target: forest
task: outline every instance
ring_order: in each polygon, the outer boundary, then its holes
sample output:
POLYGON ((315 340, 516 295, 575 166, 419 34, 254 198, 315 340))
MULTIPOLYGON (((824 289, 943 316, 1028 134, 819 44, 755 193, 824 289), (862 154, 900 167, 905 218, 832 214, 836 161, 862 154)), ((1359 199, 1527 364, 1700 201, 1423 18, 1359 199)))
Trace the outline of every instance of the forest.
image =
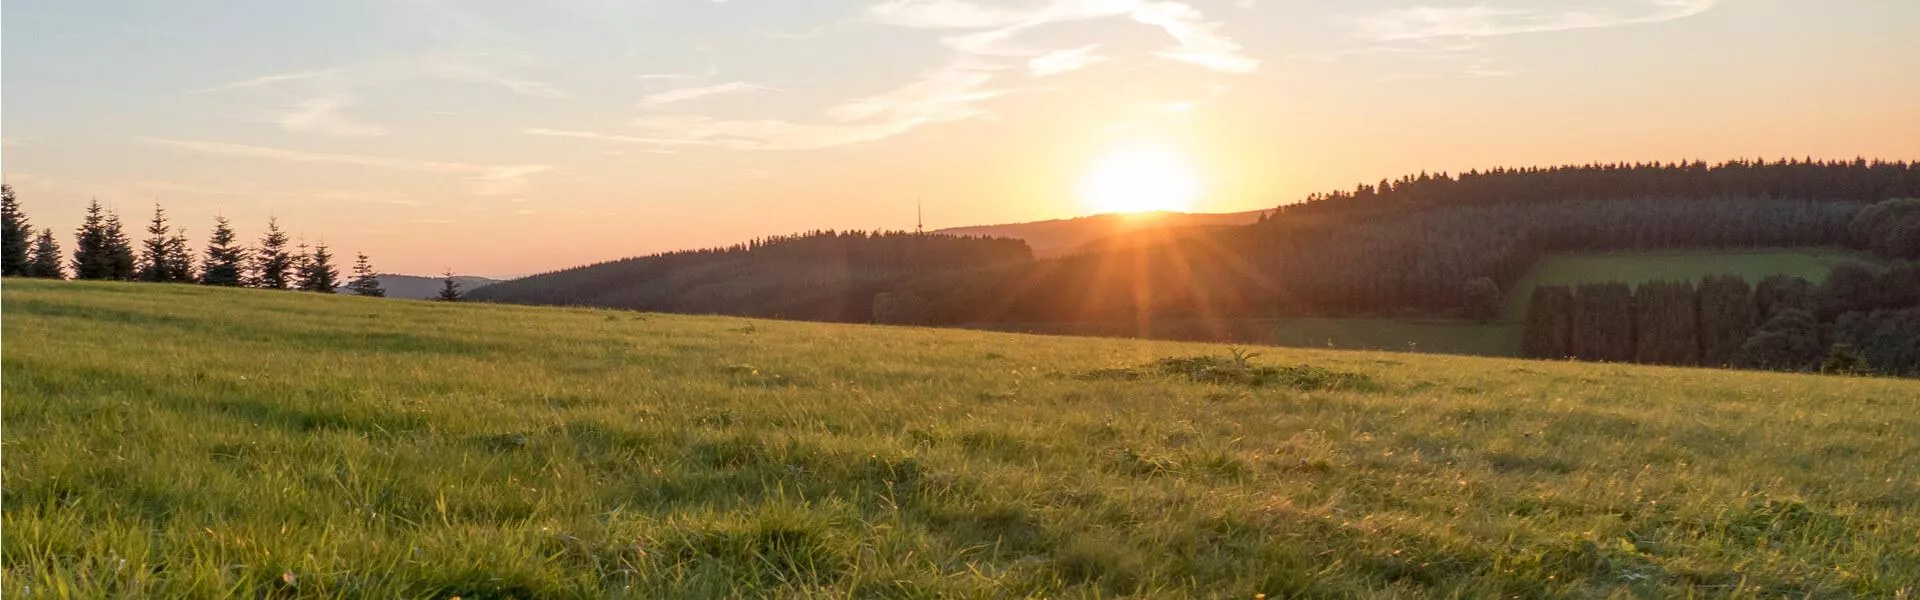
POLYGON ((1919 202, 1877 204, 1892 198, 1920 197, 1920 168, 1907 162, 1794 160, 1592 165, 1413 175, 1345 191, 1312 195, 1298 203, 1279 207, 1252 225, 1165 232, 1092 244, 1060 258, 1036 259, 1017 241, 904 233, 820 232, 711 249, 638 257, 542 274, 477 290, 476 299, 829 320, 945 324, 1207 317, 1471 315, 1469 285, 1484 278, 1506 289, 1544 252, 1642 249, 1831 246, 1895 248, 1920 230, 1898 224, 1920 219, 1919 202), (1860 231, 1857 216, 1870 205, 1873 227, 1860 231))

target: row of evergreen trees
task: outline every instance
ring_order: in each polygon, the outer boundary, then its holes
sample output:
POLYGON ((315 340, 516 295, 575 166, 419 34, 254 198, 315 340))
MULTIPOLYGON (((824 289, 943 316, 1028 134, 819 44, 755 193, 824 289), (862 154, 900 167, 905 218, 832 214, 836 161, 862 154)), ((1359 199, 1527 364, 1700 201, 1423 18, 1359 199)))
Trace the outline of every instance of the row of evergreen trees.
POLYGON ((1804 371, 1816 370, 1897 375, 1920 374, 1920 266, 1902 261, 1883 268, 1858 262, 1838 265, 1820 285, 1796 276, 1774 275, 1753 286, 1737 276, 1704 277, 1697 288, 1690 282, 1654 281, 1632 287, 1620 282, 1538 287, 1533 290, 1523 338, 1523 353, 1529 357, 1804 371))
MULTIPOLYGON (((323 242, 309 246, 303 242, 296 246, 273 218, 268 220, 267 231, 256 248, 241 245, 227 218, 217 217, 202 256, 196 261, 183 231, 170 225, 165 209, 157 205, 137 250, 117 214, 94 201, 87 207, 85 217, 75 236, 75 245, 70 261, 65 259, 51 229, 43 228, 36 236, 11 186, 0 184, 0 274, 37 278, 134 281, 299 290, 334 294, 343 285, 330 248, 323 242)), ((343 286, 357 295, 384 296, 369 258, 362 252, 353 267, 353 277, 343 286)))

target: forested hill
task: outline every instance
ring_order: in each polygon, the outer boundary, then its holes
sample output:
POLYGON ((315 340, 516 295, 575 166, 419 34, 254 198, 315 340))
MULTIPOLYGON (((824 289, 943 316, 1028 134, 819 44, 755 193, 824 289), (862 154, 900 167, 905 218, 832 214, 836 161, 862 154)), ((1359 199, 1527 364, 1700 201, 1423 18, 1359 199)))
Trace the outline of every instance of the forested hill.
POLYGON ((603 306, 671 312, 728 314, 812 320, 870 322, 874 297, 909 279, 943 272, 1033 261, 1031 250, 1019 240, 896 232, 818 231, 797 235, 763 238, 732 246, 663 253, 594 264, 497 283, 474 291, 469 297, 474 300, 540 304, 603 306))
POLYGON ((1346 191, 1312 195, 1301 203, 1283 206, 1254 224, 1107 244, 1062 258, 1037 259, 1018 241, 901 234, 819 233, 706 250, 614 261, 490 286, 475 298, 509 302, 595 305, 653 310, 774 316, 826 320, 961 323, 1302 315, 1455 314, 1463 307, 1468 286, 1505 288, 1544 252, 1636 249, 1807 246, 1867 247, 1856 218, 1869 203, 1920 195, 1920 169, 1906 161, 1783 161, 1590 165, 1411 175, 1346 191))

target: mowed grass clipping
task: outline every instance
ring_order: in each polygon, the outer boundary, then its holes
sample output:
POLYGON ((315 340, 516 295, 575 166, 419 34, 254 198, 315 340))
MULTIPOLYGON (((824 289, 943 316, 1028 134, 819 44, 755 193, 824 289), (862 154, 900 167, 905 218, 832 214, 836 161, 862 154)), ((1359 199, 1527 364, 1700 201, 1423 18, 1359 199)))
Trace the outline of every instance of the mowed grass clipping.
POLYGON ((1834 266, 1851 261, 1878 262, 1869 254, 1834 248, 1783 248, 1750 250, 1683 250, 1640 252, 1553 254, 1542 257, 1507 293, 1501 318, 1510 321, 1524 321, 1533 290, 1539 285, 1622 282, 1632 285, 1657 280, 1698 282, 1709 275, 1737 275, 1754 285, 1769 276, 1782 274, 1802 277, 1816 284, 1824 280, 1834 266))
POLYGON ((1213 345, 367 299, 164 285, 8 281, 4 293, 4 578, 8 597, 672 598, 683 597, 1308 597, 1312 598, 1915 597, 1920 581, 1920 382, 1419 355, 1265 348, 1257 357, 1213 345))

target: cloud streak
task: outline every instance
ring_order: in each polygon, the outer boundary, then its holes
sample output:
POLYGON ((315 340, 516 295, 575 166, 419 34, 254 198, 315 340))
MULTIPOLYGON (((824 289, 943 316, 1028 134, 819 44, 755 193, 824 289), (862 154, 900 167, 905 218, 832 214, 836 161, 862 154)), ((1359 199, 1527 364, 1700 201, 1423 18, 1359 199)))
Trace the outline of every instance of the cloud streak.
POLYGON ((287 112, 274 120, 283 130, 329 137, 363 137, 386 135, 386 130, 381 126, 353 121, 341 114, 341 109, 356 103, 356 99, 350 94, 333 94, 304 101, 294 106, 287 112))
POLYGON ((525 96, 549 99, 571 99, 571 94, 549 83, 514 77, 477 63, 467 58, 453 57, 435 57, 424 60, 423 65, 427 73, 440 78, 455 81, 500 87, 525 96))
POLYGON ((1030 74, 1037 77, 1051 76, 1081 69, 1111 59, 1093 53, 1100 47, 1096 44, 1070 49, 1058 50, 1030 59, 1027 65, 1030 74))
POLYGON ((334 76, 339 74, 344 70, 340 68, 299 71, 262 76, 213 86, 187 92, 188 95, 197 95, 239 89, 256 88, 285 82, 309 80, 334 76))
POLYGON ((1352 19, 1354 34, 1363 39, 1384 42, 1398 42, 1446 38, 1494 37, 1519 34, 1603 28, 1671 21, 1699 15, 1715 8, 1721 0, 1636 0, 1623 9, 1586 9, 1552 10, 1533 8, 1505 8, 1482 5, 1444 7, 1420 6, 1390 9, 1364 15, 1352 19))
POLYGON ((640 105, 648 107, 655 107, 712 96, 767 91, 779 92, 785 90, 741 81, 706 86, 673 90, 651 94, 641 98, 640 105))
POLYGON ((421 173, 463 175, 469 177, 474 193, 482 195, 501 195, 514 193, 525 187, 528 176, 553 170, 549 165, 481 165, 452 162, 405 159, 360 155, 310 152, 269 147, 206 141, 139 137, 138 141, 157 146, 209 155, 302 163, 336 164, 421 173))

